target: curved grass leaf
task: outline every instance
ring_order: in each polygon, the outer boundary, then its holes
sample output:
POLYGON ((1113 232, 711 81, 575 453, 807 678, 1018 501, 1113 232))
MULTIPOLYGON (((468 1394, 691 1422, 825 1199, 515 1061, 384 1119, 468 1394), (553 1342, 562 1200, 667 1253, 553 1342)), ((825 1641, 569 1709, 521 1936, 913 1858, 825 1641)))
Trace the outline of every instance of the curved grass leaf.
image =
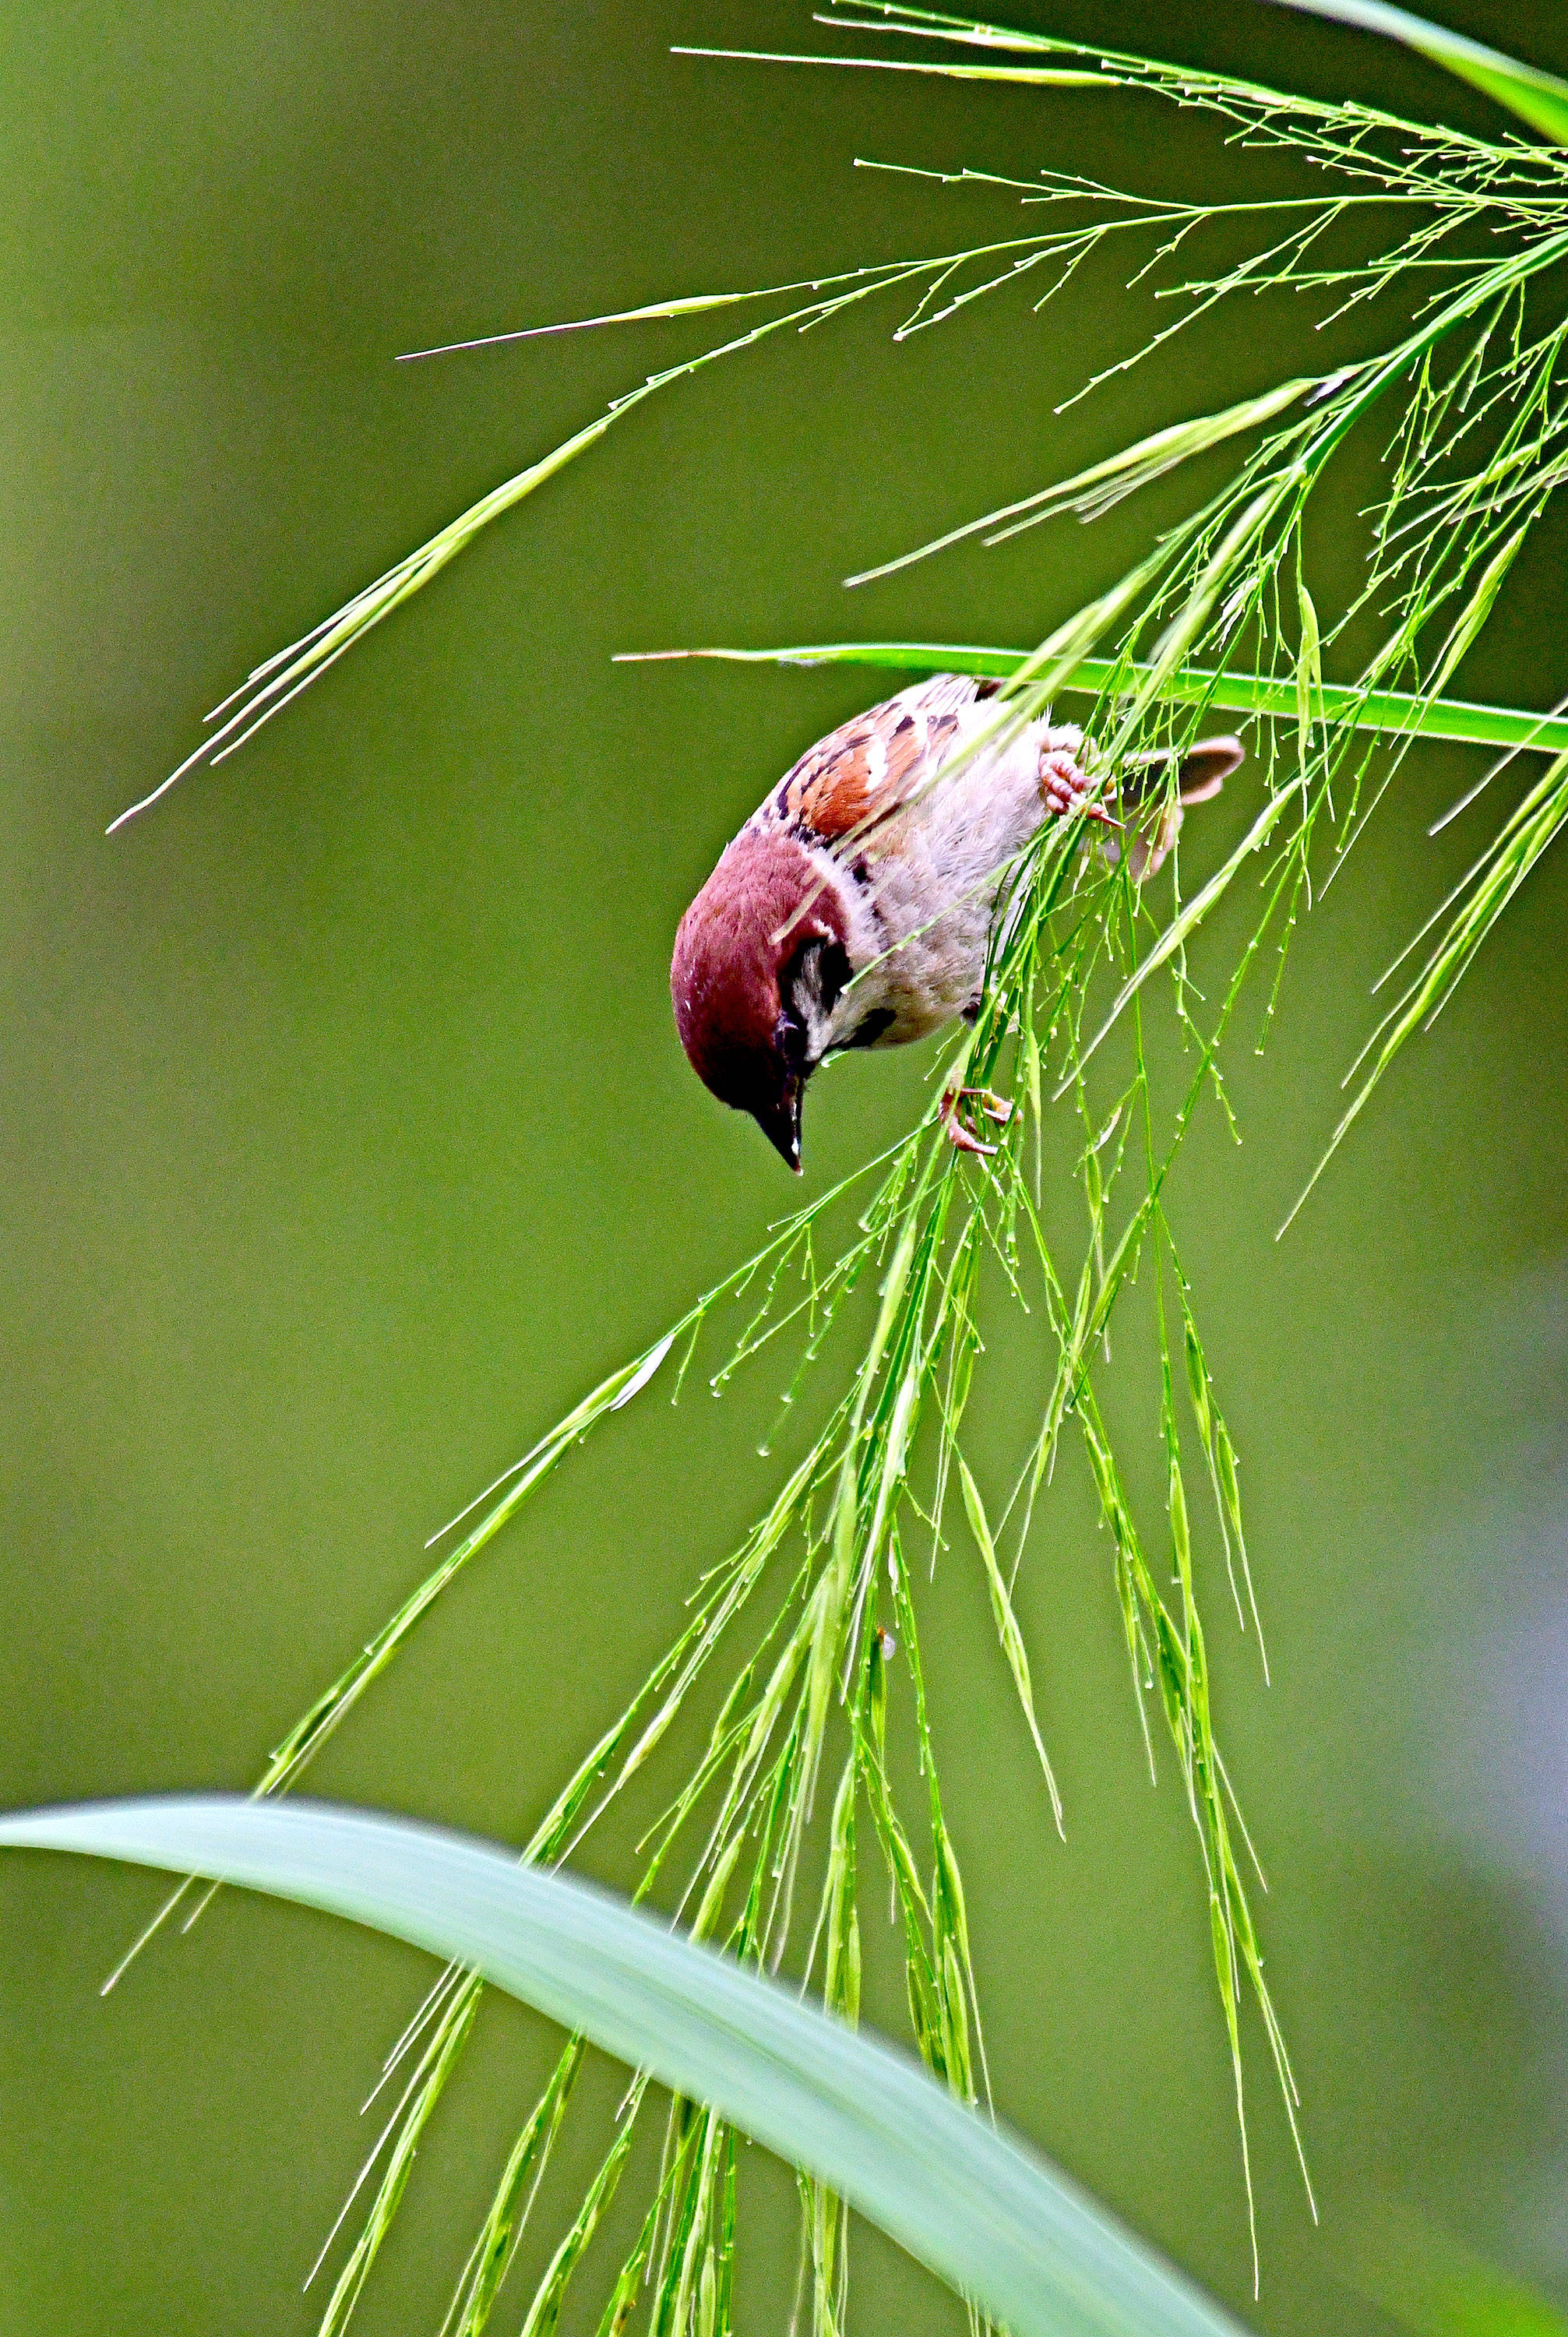
POLYGON ((332 1912, 478 1970, 497 1985, 689 2097, 703 2100, 780 2156, 805 2166, 977 2305, 1023 2337, 1237 2337, 1237 2323, 1019 2145, 993 2127, 901 2054, 802 2005, 792 1993, 576 1880, 528 1866, 500 1847, 402 1820, 319 1804, 266 1805, 221 1795, 107 1803, 24 1814, 0 1821, 0 1844, 66 1851, 191 1872, 332 1912))
POLYGON ((1515 60, 1490 47, 1382 0, 1283 0, 1281 4, 1395 39, 1470 83, 1557 144, 1568 144, 1568 81, 1515 60))
MULTIPOLYGON (((1313 686, 1317 719, 1401 737, 1414 736, 1557 754, 1568 749, 1568 717, 1392 691, 1370 691, 1318 681, 1313 686)), ((922 672, 941 671, 1004 679, 1021 670, 1032 654, 1015 649, 897 641, 868 641, 748 650, 718 646, 618 654, 618 663, 695 659, 809 666, 843 662, 922 672)), ((1172 700, 1290 719, 1298 718, 1298 686, 1295 674, 1281 679, 1181 665, 1161 680, 1160 695, 1172 700)), ((1148 664, 1084 657, 1056 687, 1070 693, 1096 695, 1113 681, 1137 685, 1155 670, 1148 664)))

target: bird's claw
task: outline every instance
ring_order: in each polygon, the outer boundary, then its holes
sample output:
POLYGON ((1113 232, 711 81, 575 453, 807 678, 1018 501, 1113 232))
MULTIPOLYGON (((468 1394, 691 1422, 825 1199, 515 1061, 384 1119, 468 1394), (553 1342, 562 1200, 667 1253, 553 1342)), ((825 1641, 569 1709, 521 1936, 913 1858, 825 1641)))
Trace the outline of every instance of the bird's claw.
POLYGON ((959 1117, 959 1106, 965 1101, 973 1101, 985 1116, 998 1125, 1005 1126, 1013 1117, 1014 1104, 986 1089, 955 1087, 947 1090, 943 1097, 938 1119, 949 1139, 958 1150, 988 1157, 995 1155, 998 1147, 982 1140, 959 1117))
POLYGON ((1122 825, 1101 803, 1089 798, 1089 781, 1069 748, 1050 748, 1041 755, 1040 775, 1042 793, 1047 811, 1056 818, 1081 816, 1118 831, 1122 825))

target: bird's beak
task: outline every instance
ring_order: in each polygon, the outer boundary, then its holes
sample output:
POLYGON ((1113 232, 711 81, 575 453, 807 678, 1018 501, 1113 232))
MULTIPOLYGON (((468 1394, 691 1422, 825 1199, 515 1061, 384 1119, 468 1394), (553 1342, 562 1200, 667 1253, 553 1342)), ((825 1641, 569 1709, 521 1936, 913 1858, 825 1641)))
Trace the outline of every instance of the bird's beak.
POLYGON ((804 1081, 794 1074, 787 1080, 777 1102, 758 1110, 755 1115, 760 1127, 789 1167, 796 1175, 802 1174, 800 1141, 804 1081))

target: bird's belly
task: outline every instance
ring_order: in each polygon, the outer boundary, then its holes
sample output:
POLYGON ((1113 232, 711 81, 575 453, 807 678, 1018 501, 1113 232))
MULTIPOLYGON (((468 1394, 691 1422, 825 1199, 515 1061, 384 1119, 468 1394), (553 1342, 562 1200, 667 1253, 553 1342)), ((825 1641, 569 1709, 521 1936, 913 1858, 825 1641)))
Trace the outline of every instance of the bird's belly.
POLYGON ((876 1003, 891 1017, 876 1044, 893 1045, 920 1040, 975 1005, 982 988, 994 907, 994 892, 982 898, 972 898, 924 924, 906 928, 908 937, 894 947, 866 980, 868 1004, 875 987, 876 1003))
POLYGON ((884 954, 863 973, 844 1003, 860 994, 859 1022, 877 1011, 891 1017, 872 1044, 891 1045, 917 1041, 973 1007, 980 997, 997 895, 1007 864, 1037 831, 1043 818, 1034 742, 1026 738, 1004 756, 964 768, 946 787, 940 780, 906 813, 869 863, 870 895, 884 954))

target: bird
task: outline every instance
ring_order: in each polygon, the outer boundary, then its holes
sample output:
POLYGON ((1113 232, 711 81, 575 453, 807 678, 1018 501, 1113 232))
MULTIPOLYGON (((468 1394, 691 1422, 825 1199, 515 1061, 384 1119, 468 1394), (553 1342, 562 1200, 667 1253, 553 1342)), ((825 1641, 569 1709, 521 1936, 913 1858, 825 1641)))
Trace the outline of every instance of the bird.
MULTIPOLYGON (((858 714, 803 754, 740 828, 679 923, 670 973, 675 1023, 687 1057, 707 1088, 724 1103, 750 1115, 791 1170, 801 1172, 802 1100, 812 1073, 829 1053, 913 1042, 980 1007, 990 937, 1008 866, 1047 821, 1079 816, 1100 823, 1112 857, 1122 848, 1090 743, 1077 726, 1053 726, 1049 714, 1010 726, 993 699, 996 684, 938 673, 858 714)), ((1152 825, 1126 836, 1129 870, 1140 882, 1155 873, 1171 847, 1187 807, 1212 797, 1245 756, 1237 738, 1218 736, 1181 750, 1173 796, 1163 785, 1169 750, 1132 759, 1122 783, 1121 802, 1159 801, 1152 825)), ((966 1151, 990 1150, 960 1116, 964 1089, 945 1095, 940 1117, 953 1142, 966 1151)), ((982 1095, 981 1109, 1004 1120, 1011 1107, 982 1095)))

